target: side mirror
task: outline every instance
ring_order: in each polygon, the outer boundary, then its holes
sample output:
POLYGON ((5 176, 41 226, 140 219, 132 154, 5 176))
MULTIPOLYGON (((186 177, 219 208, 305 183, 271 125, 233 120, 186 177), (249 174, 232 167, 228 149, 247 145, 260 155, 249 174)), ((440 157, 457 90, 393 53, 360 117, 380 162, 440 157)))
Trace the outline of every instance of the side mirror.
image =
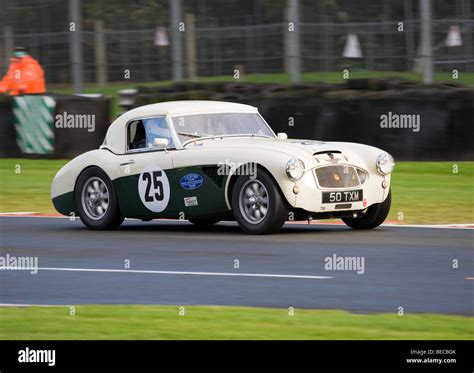
POLYGON ((280 139, 288 139, 288 135, 286 133, 280 132, 281 133, 277 133, 277 137, 280 139))
POLYGON ((153 147, 162 148, 166 148, 169 144, 169 140, 166 138, 154 138, 153 145, 153 147))

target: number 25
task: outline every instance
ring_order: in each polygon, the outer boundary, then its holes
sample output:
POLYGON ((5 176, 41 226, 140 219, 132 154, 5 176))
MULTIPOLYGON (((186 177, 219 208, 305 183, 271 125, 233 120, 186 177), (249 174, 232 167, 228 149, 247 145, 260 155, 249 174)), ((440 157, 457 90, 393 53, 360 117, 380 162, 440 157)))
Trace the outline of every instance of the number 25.
POLYGON ((157 201, 161 201, 164 199, 163 190, 163 184, 159 179, 163 173, 160 171, 155 171, 152 173, 147 172, 143 174, 142 179, 147 182, 145 196, 145 202, 153 202, 155 198, 157 201), (153 188, 156 192, 151 196, 151 187, 153 181, 153 188))

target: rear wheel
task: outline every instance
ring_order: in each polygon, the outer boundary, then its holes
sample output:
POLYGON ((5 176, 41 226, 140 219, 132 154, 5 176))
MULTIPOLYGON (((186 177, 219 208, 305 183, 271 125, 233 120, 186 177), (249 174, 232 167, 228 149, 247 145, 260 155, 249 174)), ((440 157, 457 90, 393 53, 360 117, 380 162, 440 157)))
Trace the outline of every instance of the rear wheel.
POLYGON ((92 167, 85 170, 77 180, 75 192, 75 204, 81 220, 88 228, 96 230, 116 229, 124 220, 120 213, 116 195, 112 183, 109 178, 103 170, 97 167, 92 167))
POLYGON ((282 197, 278 186, 270 175, 264 170, 258 169, 256 178, 251 178, 248 176, 239 176, 234 186, 232 194, 232 207, 235 218, 242 229, 249 234, 269 234, 278 231, 287 219, 289 208, 284 197, 282 197))
POLYGON ((362 216, 355 218, 342 218, 345 224, 354 229, 370 229, 374 228, 378 226, 384 222, 389 213, 390 208, 391 204, 391 190, 388 195, 384 202, 370 206, 367 210, 362 216))

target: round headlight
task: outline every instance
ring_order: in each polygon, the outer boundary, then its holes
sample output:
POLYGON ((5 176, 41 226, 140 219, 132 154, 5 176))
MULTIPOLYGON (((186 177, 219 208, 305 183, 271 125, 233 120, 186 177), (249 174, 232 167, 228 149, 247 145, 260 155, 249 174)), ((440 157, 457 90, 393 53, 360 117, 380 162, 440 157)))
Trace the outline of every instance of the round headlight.
POLYGON ((292 158, 287 162, 286 167, 286 173, 289 179, 295 181, 301 178, 303 175, 305 171, 305 167, 304 163, 300 159, 292 158))
POLYGON ((389 174, 393 171, 394 167, 394 161, 392 156, 385 152, 379 155, 376 160, 376 168, 379 173, 384 176, 389 174))

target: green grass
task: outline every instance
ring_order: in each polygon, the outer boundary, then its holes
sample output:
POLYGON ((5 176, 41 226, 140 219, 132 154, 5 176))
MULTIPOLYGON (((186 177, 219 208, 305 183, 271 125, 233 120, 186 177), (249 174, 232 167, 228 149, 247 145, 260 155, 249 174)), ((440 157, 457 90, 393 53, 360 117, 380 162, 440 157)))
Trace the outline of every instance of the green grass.
POLYGON ((0 307, 0 317, 2 324, 0 331, 0 340, 11 339, 182 339, 361 339, 423 339, 427 340, 474 339, 474 327, 473 318, 468 317, 427 314, 406 314, 400 317, 396 314, 355 314, 344 311, 324 310, 304 310, 296 309, 294 316, 288 316, 288 309, 206 306, 185 306, 185 316, 179 316, 178 306, 103 305, 76 306, 74 316, 70 316, 68 307, 0 307))
MULTIPOLYGON (((474 223, 474 162, 398 162, 392 178, 392 207, 388 220, 398 220, 402 217, 401 223, 411 224, 426 223, 474 223), (453 173, 454 164, 458 166, 458 173, 453 173)), ((9 212, 22 211, 44 213, 56 213, 50 199, 50 187, 52 179, 61 166, 68 161, 61 160, 0 159, 0 212, 9 212), (15 173, 17 165, 21 167, 21 173, 15 173)))
POLYGON ((0 212, 28 212, 51 213, 57 213, 52 204, 50 194, 51 183, 55 174, 67 161, 63 160, 42 160, 10 159, 0 159, 0 212))
MULTIPOLYGON (((127 82, 111 83, 105 87, 100 87, 95 84, 90 84, 86 85, 83 93, 99 93, 112 98, 112 111, 114 118, 121 110, 118 105, 118 91, 122 89, 133 88, 139 85, 154 87, 165 87, 174 83, 170 80, 161 81, 141 83, 127 82)), ((421 74, 406 72, 388 72, 366 71, 355 71, 350 73, 349 79, 364 78, 372 78, 395 77, 418 81, 422 80, 421 74)), ((341 83, 345 81, 342 72, 308 72, 302 74, 302 82, 310 82, 341 83)), ((286 73, 275 73, 271 74, 247 74, 242 81, 256 83, 290 83, 290 76, 286 73)), ((434 81, 442 81, 453 82, 470 86, 474 86, 474 73, 461 73, 458 80, 453 80, 451 73, 438 73, 434 74, 434 81)), ((200 77, 195 80, 199 82, 235 82, 232 74, 227 75, 207 77, 200 77)), ((49 86, 49 91, 64 94, 72 94, 74 90, 70 87, 49 86)))
POLYGON ((403 223, 411 224, 422 223, 474 223, 474 162, 398 162, 392 177, 392 207, 388 220, 399 220, 399 213, 403 213, 403 223), (456 164, 458 168, 458 173, 453 172, 456 164))

